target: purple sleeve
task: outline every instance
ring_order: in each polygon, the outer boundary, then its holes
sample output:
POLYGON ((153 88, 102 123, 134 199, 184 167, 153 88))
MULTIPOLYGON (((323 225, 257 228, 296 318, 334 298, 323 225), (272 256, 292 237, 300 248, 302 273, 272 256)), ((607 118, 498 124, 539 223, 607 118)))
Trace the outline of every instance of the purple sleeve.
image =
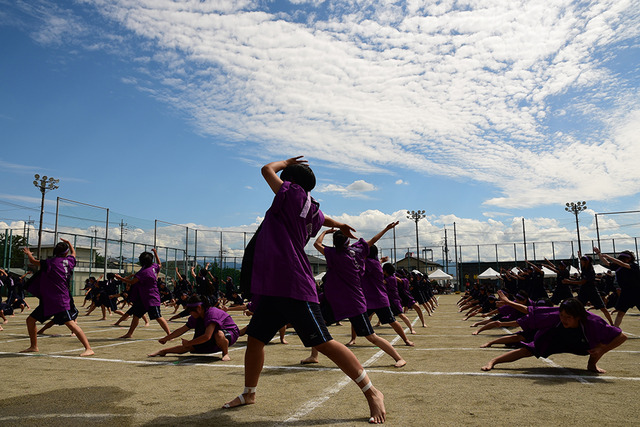
POLYGON ((196 324, 196 320, 193 316, 189 316, 188 320, 186 324, 186 326, 190 329, 191 329, 195 328, 196 324))
POLYGON ((588 313, 585 331, 590 347, 593 348, 599 344, 608 344, 623 332, 620 328, 610 325, 602 318, 592 313, 588 313))

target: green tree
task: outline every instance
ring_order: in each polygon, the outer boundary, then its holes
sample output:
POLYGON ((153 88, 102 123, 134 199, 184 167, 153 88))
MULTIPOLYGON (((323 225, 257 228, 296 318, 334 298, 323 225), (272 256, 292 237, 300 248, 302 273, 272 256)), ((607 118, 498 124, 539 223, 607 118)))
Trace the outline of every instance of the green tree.
POLYGON ((25 268, 25 256, 21 249, 27 246, 26 238, 21 235, 15 234, 12 235, 6 231, 0 234, 0 266, 6 269, 17 268, 25 268))

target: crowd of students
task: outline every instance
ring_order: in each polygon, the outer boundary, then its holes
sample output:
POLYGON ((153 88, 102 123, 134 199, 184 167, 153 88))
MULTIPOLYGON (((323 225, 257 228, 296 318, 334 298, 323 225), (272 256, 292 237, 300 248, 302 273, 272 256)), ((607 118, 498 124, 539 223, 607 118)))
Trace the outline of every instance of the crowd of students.
MULTIPOLYGON (((176 270, 177 280, 171 289, 159 276, 161 262, 155 249, 139 255, 140 271, 125 277, 108 273, 106 280, 90 278, 86 285, 87 316, 99 307, 104 321, 112 312, 121 316, 115 325, 132 316, 131 324, 123 339, 132 337, 140 321, 156 320, 166 334, 158 342, 163 345, 194 330, 193 339, 182 338, 180 345, 162 348, 148 355, 154 357, 169 354, 222 352, 222 360, 230 360, 229 349, 241 335, 246 335, 244 391, 221 407, 230 408, 255 403, 257 387, 264 363, 265 347, 278 332, 284 344, 284 329, 292 327, 304 345, 311 348, 311 355, 300 363, 317 363, 320 353, 329 358, 360 388, 369 406, 369 423, 384 423, 386 416, 383 393, 375 387, 359 360, 349 348, 360 335, 393 358, 395 367, 401 368, 407 363, 390 342, 375 333, 371 321, 374 313, 380 323, 390 325, 407 346, 413 346, 396 317, 404 322, 411 334, 417 333, 404 312, 415 309, 423 327, 427 327, 424 314, 431 316, 438 304, 429 279, 417 272, 398 271, 385 259, 379 259, 375 242, 399 223, 393 222, 368 240, 356 237, 353 227, 325 215, 310 194, 315 185, 315 175, 302 156, 267 164, 260 171, 275 197, 262 223, 245 250, 240 287, 243 293, 228 280, 224 294, 208 266, 190 269, 190 278, 176 270), (304 247, 317 234, 314 246, 326 257, 328 270, 322 282, 316 284, 304 247), (326 325, 349 319, 353 338, 345 345, 333 339, 326 325), (252 316, 249 325, 240 330, 229 314, 229 310, 244 310, 252 316), (189 316, 186 323, 172 331, 162 314, 162 307, 174 309, 171 320, 189 316), (333 244, 325 245, 324 238, 332 234, 333 244)), ((473 286, 457 303, 467 318, 480 315, 489 317, 474 324, 481 327, 477 332, 501 326, 520 326, 524 330, 484 346, 505 342, 519 347, 492 360, 481 368, 488 371, 496 365, 529 356, 544 357, 561 351, 590 355, 587 369, 603 372, 596 364, 603 354, 621 344, 626 338, 618 327, 626 311, 640 302, 637 265, 631 252, 625 252, 616 258, 601 254, 602 261, 615 266, 618 286, 616 327, 609 325, 600 317, 587 312, 583 306, 589 302, 613 323, 598 290, 590 257, 581 257, 582 272, 580 278, 571 278, 563 271, 567 266, 547 264, 558 273, 559 279, 551 299, 544 288, 542 267, 532 264, 518 272, 502 271, 502 290, 497 296, 480 286, 473 286), (570 286, 579 286, 578 298, 574 298, 570 286)), ((76 261, 74 248, 69 241, 63 239, 55 246, 53 259, 36 260, 27 247, 24 252, 38 271, 23 287, 21 278, 16 280, 2 311, 26 307, 24 288, 39 299, 39 306, 29 314, 26 322, 31 345, 24 352, 39 352, 37 334, 54 325, 66 325, 85 347, 82 357, 95 354, 86 336, 76 321, 79 313, 73 302, 68 285, 76 261), (35 324, 50 321, 38 332, 35 324)), ((4 284, 6 272, 0 271, 4 284)))
POLYGON ((529 356, 544 357, 559 353, 570 353, 578 355, 588 355, 587 369, 599 373, 606 372, 596 364, 604 354, 622 344, 627 338, 619 327, 627 311, 634 307, 640 308, 640 271, 632 251, 623 251, 616 257, 604 254, 594 247, 594 252, 606 266, 614 267, 614 272, 595 274, 592 256, 580 256, 580 274, 572 277, 566 264, 562 262, 557 266, 545 259, 545 266, 557 274, 555 285, 550 298, 544 285, 544 273, 541 265, 529 263, 527 268, 517 271, 501 270, 501 288, 496 295, 486 287, 475 284, 458 300, 459 312, 465 312, 464 321, 478 314, 486 319, 474 323, 470 327, 480 327, 472 334, 477 335, 481 332, 492 328, 521 327, 518 331, 485 343, 480 347, 490 347, 498 343, 517 348, 488 361, 481 370, 490 371, 496 364, 512 362, 529 356), (600 310, 605 319, 592 313, 588 309, 600 310), (616 315, 615 322, 608 309, 612 309, 616 315))

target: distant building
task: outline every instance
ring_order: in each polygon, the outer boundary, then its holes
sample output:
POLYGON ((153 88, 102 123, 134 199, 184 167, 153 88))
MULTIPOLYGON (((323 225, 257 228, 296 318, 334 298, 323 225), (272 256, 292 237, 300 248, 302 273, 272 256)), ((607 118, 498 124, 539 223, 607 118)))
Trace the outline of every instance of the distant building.
POLYGON ((414 253, 408 252, 403 259, 397 261, 395 265, 396 269, 404 269, 410 271, 417 270, 423 273, 429 274, 437 269, 443 266, 439 263, 421 258, 420 259, 416 258, 414 253))

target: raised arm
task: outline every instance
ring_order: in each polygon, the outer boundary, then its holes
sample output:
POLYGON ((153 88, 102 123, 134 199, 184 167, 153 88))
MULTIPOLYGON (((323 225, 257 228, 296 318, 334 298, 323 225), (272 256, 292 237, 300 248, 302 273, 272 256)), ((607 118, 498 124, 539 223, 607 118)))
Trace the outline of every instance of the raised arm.
POLYGON ((175 270, 179 281, 182 281, 183 279, 183 278, 180 273, 178 267, 176 267, 175 270))
POLYGON ((297 164, 307 164, 308 160, 302 159, 303 156, 298 156, 285 160, 272 162, 267 164, 262 167, 261 172, 264 178, 274 193, 278 193, 281 187, 283 182, 277 174, 279 172, 286 168, 287 166, 297 164))
POLYGON ((555 273, 558 273, 558 270, 556 266, 552 263, 545 257, 544 260, 546 265, 549 269, 555 273))
POLYGON ((318 236, 314 243, 314 247, 323 255, 325 254, 324 246, 323 244, 323 240, 326 234, 328 233, 332 233, 336 231, 336 229, 332 228, 331 229, 325 230, 318 236))
POLYGON ((350 238, 356 238, 353 233, 357 230, 348 225, 335 220, 329 217, 325 216, 323 224, 324 226, 334 228, 340 229, 344 235, 350 238))
POLYGON ((528 307, 525 305, 517 303, 513 301, 509 300, 503 292, 503 291, 499 290, 498 293, 499 300, 510 306, 521 312, 526 313, 524 314, 528 313, 528 307))
POLYGON ((40 261, 36 259, 35 258, 32 253, 28 247, 24 247, 26 248, 23 248, 23 252, 27 255, 28 258, 30 263, 35 266, 39 267, 40 265, 40 261))
POLYGON ((622 261, 619 259, 611 256, 607 254, 601 252, 597 247, 593 247, 594 253, 595 253, 600 256, 600 259, 607 265, 605 266, 610 266, 611 264, 612 263, 624 268, 629 269, 631 269, 631 265, 622 261))
POLYGON ((389 224, 381 231, 374 236, 367 242, 369 247, 373 246, 386 232, 392 229, 398 225, 400 221, 396 221, 389 224))
POLYGON ((65 243, 69 246, 69 252, 68 256, 74 257, 75 259, 76 255, 76 252, 73 246, 70 241, 62 238, 60 240, 65 243))
POLYGON ((154 254, 156 262, 161 268, 162 266, 162 264, 159 257, 156 249, 154 248, 152 248, 152 251, 154 254))

